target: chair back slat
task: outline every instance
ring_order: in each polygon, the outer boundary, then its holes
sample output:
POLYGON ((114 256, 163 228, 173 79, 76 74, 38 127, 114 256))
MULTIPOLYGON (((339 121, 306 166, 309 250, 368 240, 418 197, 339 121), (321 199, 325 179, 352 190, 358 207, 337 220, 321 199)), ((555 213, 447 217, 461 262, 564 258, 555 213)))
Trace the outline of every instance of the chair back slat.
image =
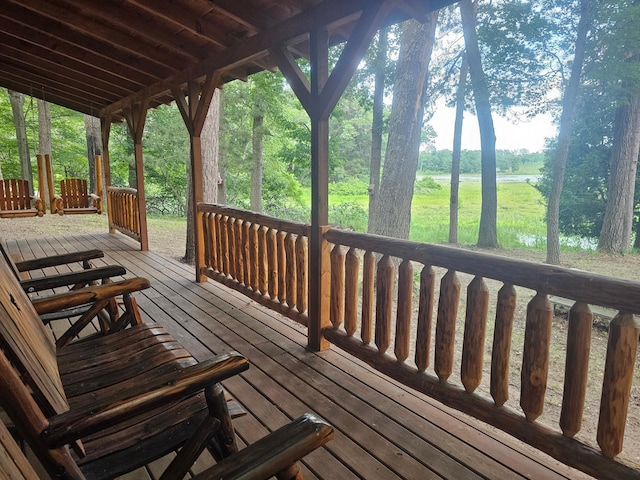
POLYGON ((60 186, 61 196, 63 200, 64 208, 72 209, 77 208, 89 208, 89 199, 87 181, 79 178, 68 178, 60 181, 60 186))
POLYGON ((20 448, 15 441, 2 421, 0 421, 0 460, 0 478, 20 480, 29 480, 38 478, 38 476, 20 448))
POLYGON ((56 357, 55 343, 50 331, 46 328, 35 310, 29 298, 21 287, 12 271, 4 255, 0 255, 0 345, 25 378, 25 380, 36 396, 46 416, 67 411, 69 407, 64 391, 57 364, 56 357))
POLYGON ((31 198, 29 194, 29 184, 27 180, 17 179, 4 179, 0 181, 0 210, 8 211, 23 210, 27 210, 31 208, 31 198))

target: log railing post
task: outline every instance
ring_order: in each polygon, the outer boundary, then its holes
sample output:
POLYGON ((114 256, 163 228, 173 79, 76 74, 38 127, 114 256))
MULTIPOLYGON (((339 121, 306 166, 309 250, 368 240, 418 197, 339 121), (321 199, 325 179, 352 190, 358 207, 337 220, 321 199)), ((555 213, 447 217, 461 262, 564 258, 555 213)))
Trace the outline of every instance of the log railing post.
POLYGON ((456 323, 460 294, 461 285, 455 270, 449 270, 442 279, 440 294, 438 305, 438 310, 435 339, 435 359, 434 366, 436 374, 441 381, 446 381, 453 371, 456 323))

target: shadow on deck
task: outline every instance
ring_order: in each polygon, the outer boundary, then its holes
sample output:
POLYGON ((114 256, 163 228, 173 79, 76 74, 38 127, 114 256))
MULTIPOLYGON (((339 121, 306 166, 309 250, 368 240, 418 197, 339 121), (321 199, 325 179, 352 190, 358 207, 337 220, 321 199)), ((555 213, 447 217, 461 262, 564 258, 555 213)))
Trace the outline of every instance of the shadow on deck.
MULTIPOLYGON (((104 264, 122 264, 131 276, 143 276, 151 281, 152 288, 139 293, 137 299, 146 321, 158 321, 197 359, 202 360, 224 351, 235 350, 247 357, 251 364, 249 371, 224 382, 226 389, 247 410, 248 415, 235 420, 234 424, 241 442, 251 443, 305 412, 314 412, 332 424, 336 431, 334 441, 305 458, 305 478, 332 479, 425 479, 436 478, 459 479, 535 479, 590 478, 551 459, 507 436, 447 408, 388 379, 337 349, 315 354, 306 350, 306 331, 303 327, 263 307, 237 292, 214 282, 195 284, 193 268, 152 252, 140 252, 134 242, 121 235, 93 234, 8 241, 10 251, 25 258, 92 248, 102 249, 105 253, 104 264)), ((153 476, 151 469, 143 475, 153 476)))

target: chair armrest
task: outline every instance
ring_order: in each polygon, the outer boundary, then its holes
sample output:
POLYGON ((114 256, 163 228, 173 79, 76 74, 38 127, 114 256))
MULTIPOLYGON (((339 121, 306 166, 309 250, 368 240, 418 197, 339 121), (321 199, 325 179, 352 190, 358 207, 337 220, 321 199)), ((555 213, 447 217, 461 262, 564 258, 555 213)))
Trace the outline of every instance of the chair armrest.
POLYGON ((236 352, 230 352, 173 372, 158 379, 157 383, 141 384, 140 391, 125 398, 110 398, 98 404, 92 404, 51 417, 48 426, 43 432, 43 439, 53 448, 59 447, 109 427, 145 411, 186 397, 214 384, 247 370, 249 366, 248 360, 236 352))
POLYGON ((150 283, 147 279, 138 277, 131 279, 101 285, 93 286, 50 296, 43 298, 36 298, 32 299, 32 303, 39 315, 98 301, 105 300, 121 295, 145 289, 150 287, 150 283))
POLYGON ((66 286, 86 285, 93 281, 106 279, 108 278, 122 276, 126 274, 126 269, 121 266, 106 266, 102 267, 94 268, 62 274, 52 275, 44 277, 19 281, 22 287, 27 293, 29 293, 66 286))
POLYGON ((19 272, 28 271, 61 265, 77 262, 85 262, 90 260, 104 257, 104 252, 96 249, 57 255, 54 255, 32 259, 16 261, 15 263, 19 272))
POLYGON ((90 193, 89 196, 92 206, 96 208, 99 214, 100 213, 102 212, 102 198, 96 194, 90 193))
POLYGON ((245 480, 264 480, 288 468, 300 459, 315 449, 323 445, 333 437, 333 428, 324 421, 310 414, 305 414, 289 424, 282 427, 237 453, 230 456, 208 469, 195 476, 193 480, 216 480, 238 478, 245 480))

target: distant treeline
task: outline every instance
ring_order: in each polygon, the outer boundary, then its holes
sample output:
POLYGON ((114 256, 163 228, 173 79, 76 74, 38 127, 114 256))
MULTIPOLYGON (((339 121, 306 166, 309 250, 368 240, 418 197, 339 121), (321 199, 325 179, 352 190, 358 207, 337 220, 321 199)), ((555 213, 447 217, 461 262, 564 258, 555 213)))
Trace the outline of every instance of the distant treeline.
MULTIPOLYGON (((544 159, 544 153, 540 152, 532 153, 526 150, 497 150, 496 155, 497 171, 507 173, 517 173, 531 166, 542 166, 544 159)), ((450 173, 452 162, 452 150, 435 150, 433 151, 424 151, 420 153, 418 166, 420 171, 439 173, 450 173)), ((481 154, 480 150, 464 150, 461 152, 460 167, 461 173, 480 173, 481 169, 481 154)))

